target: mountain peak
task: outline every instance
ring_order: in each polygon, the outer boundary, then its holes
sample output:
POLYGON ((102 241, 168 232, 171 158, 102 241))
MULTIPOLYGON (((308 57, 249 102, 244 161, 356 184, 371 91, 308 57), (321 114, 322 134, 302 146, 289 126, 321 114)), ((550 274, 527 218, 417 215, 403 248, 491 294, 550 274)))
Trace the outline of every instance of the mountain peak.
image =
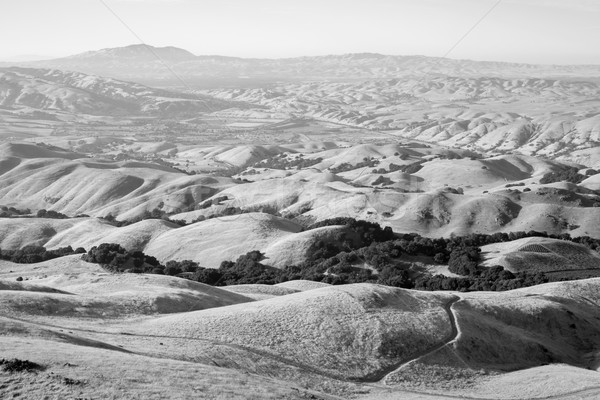
POLYGON ((166 61, 186 61, 196 59, 195 55, 188 51, 183 49, 171 46, 161 47, 156 47, 145 44, 135 44, 124 47, 108 48, 95 51, 89 51, 65 58, 71 60, 82 59, 91 60, 114 59, 126 59, 132 61, 146 62, 159 58, 166 61))

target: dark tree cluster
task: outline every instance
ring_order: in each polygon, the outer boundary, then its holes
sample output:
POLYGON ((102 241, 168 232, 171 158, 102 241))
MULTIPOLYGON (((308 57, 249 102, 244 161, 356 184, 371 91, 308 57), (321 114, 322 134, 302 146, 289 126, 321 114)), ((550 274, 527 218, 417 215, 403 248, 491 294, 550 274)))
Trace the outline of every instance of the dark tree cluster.
MULTIPOLYGON (((348 217, 338 217, 330 219, 317 222, 303 229, 305 231, 327 226, 333 226, 342 225, 358 235, 361 247, 369 245, 373 242, 380 242, 388 240, 392 240, 395 236, 391 228, 387 227, 383 228, 377 223, 360 220, 348 217)), ((356 245, 349 245, 352 247, 356 247, 356 245)))
POLYGON ((374 167, 379 165, 380 161, 372 157, 370 158, 364 157, 362 162, 357 163, 359 164, 354 165, 344 162, 335 167, 329 167, 329 171, 333 173, 339 173, 354 170, 360 168, 367 168, 374 167))
POLYGON ((104 243, 93 247, 81 258, 85 261, 100 264, 110 271, 114 272, 153 273, 162 273, 163 268, 155 257, 146 255, 140 251, 128 251, 118 244, 112 243, 104 243))
POLYGON ((0 206, 0 218, 9 218, 32 214, 30 209, 18 209, 14 207, 0 206))
POLYGON ((38 218, 42 218, 63 219, 67 219, 70 217, 62 213, 51 210, 40 209, 37 213, 36 215, 38 218))
POLYGON ((577 184, 581 182, 587 178, 587 176, 578 173, 578 168, 574 167, 562 167, 559 171, 546 173, 540 180, 540 184, 547 184, 557 182, 565 181, 577 184))
POLYGON ((382 174, 384 173, 401 171, 402 172, 412 173, 416 172, 422 168, 421 162, 417 162, 406 165, 399 165, 394 163, 390 163, 387 170, 383 168, 375 169, 372 170, 373 173, 378 173, 382 174))
POLYGON ((81 254, 85 253, 85 249, 81 248, 81 247, 74 250, 69 246, 52 250, 47 250, 45 247, 30 245, 17 250, 0 250, 0 259, 13 262, 25 264, 42 262, 61 257, 74 254, 81 254))
POLYGON ((217 272, 221 275, 219 283, 226 285, 241 284, 274 284, 288 280, 283 271, 264 264, 260 262, 265 256, 259 251, 252 251, 239 257, 235 262, 227 261, 222 262, 217 272))
POLYGON ((554 276, 523 272, 514 274, 500 266, 488 268, 479 266, 480 247, 487 244, 510 241, 533 236, 547 237, 580 243, 595 251, 600 250, 600 240, 588 237, 571 238, 568 234, 554 235, 533 231, 508 233, 480 234, 446 238, 426 238, 416 234, 394 234, 389 227, 382 228, 379 224, 347 218, 334 218, 309 225, 305 231, 325 226, 343 225, 346 229, 327 240, 317 240, 310 250, 310 256, 304 263, 277 269, 263 263, 263 254, 258 251, 253 251, 241 256, 235 261, 223 261, 218 269, 203 268, 195 261, 169 261, 163 266, 154 258, 139 252, 128 252, 117 244, 104 244, 93 248, 84 256, 84 260, 102 264, 109 270, 117 272, 141 272, 172 275, 182 277, 211 285, 227 285, 257 283, 273 284, 290 280, 303 279, 338 284, 369 282, 392 286, 425 290, 458 290, 463 291, 486 290, 509 290, 557 280, 572 279, 576 277, 554 276), (448 265, 450 270, 461 277, 451 277, 430 274, 421 270, 414 263, 402 261, 404 256, 427 256, 436 263, 448 265))
POLYGON ((11 373, 20 372, 30 372, 42 370, 45 368, 41 365, 36 363, 28 360, 23 360, 15 358, 13 359, 0 359, 0 365, 4 371, 11 373))
POLYGON ((434 291, 439 290, 468 291, 501 291, 510 290, 547 283, 550 280, 542 273, 532 273, 522 272, 515 274, 503 269, 502 265, 489 268, 482 268, 478 274, 458 278, 439 275, 425 275, 417 279, 414 283, 414 289, 421 290, 430 290, 434 291))
POLYGON ((448 262, 449 271, 461 275, 471 275, 476 273, 478 269, 478 265, 480 258, 480 253, 481 251, 479 247, 469 246, 462 246, 454 248, 450 253, 448 262))
POLYGON ((408 174, 412 174, 417 172, 423 168, 423 166, 422 164, 417 162, 417 163, 410 164, 402 168, 402 172, 404 172, 408 174))
POLYGON ((390 178, 380 175, 376 180, 371 183, 371 185, 385 185, 383 186, 391 185, 394 183, 390 178))
POLYGON ((388 170, 381 168, 372 170, 372 173, 377 173, 381 174, 386 173, 400 171, 408 174, 412 174, 417 172, 422 169, 423 166, 421 162, 416 162, 406 165, 398 165, 391 162, 388 170))

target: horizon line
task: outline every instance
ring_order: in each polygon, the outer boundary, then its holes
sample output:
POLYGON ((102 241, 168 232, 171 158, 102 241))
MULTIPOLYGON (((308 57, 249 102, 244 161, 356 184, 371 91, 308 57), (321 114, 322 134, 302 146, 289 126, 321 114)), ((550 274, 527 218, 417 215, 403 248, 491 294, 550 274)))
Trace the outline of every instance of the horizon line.
POLYGON ((95 53, 107 50, 123 49, 130 47, 146 47, 154 49, 160 49, 171 48, 184 51, 189 53, 196 58, 209 57, 215 57, 248 60, 287 60, 307 58, 316 58, 335 57, 359 55, 373 55, 385 57, 406 57, 440 59, 456 61, 468 61, 480 63, 496 63, 533 66, 543 66, 550 67, 555 66, 566 67, 570 66, 579 67, 600 67, 600 63, 567 63, 563 64, 553 63, 538 63, 496 60, 485 60, 469 58, 457 58, 419 54, 390 54, 367 51, 363 51, 344 53, 330 53, 326 54, 273 57, 239 56, 216 54, 196 54, 184 48, 171 45, 161 46, 156 46, 144 43, 134 43, 128 45, 113 47, 105 47, 95 50, 88 50, 73 54, 62 56, 48 56, 49 58, 22 60, 14 60, 9 57, 13 57, 17 59, 21 57, 30 56, 31 54, 16 55, 5 57, 0 57, 0 63, 9 63, 13 62, 24 63, 31 63, 60 60, 79 56, 90 53, 95 53))

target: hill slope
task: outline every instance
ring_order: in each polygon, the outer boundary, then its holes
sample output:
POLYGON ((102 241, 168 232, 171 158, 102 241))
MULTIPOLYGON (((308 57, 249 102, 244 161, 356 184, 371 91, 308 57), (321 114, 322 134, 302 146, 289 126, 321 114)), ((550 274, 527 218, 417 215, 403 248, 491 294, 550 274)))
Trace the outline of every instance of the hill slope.
POLYGON ((56 70, 10 67, 12 68, 0 68, 0 107, 8 109, 26 111, 30 109, 48 112, 78 114, 111 116, 138 115, 194 115, 198 113, 214 111, 241 105, 241 103, 234 104, 200 95, 195 96, 155 89, 140 84, 76 72, 67 72, 56 70))

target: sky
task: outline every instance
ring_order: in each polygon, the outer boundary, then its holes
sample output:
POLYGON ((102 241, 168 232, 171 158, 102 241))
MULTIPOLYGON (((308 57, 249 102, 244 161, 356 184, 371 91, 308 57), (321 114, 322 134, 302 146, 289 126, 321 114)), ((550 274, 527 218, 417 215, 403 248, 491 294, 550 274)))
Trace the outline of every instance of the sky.
POLYGON ((155 46, 177 46, 199 55, 217 55, 273 58, 368 52, 395 55, 447 56, 451 58, 549 64, 600 64, 600 0, 499 0, 434 0, 95 0, 0 0, 0 59, 11 60, 50 58, 75 54, 85 51, 124 46, 141 42, 155 46))

